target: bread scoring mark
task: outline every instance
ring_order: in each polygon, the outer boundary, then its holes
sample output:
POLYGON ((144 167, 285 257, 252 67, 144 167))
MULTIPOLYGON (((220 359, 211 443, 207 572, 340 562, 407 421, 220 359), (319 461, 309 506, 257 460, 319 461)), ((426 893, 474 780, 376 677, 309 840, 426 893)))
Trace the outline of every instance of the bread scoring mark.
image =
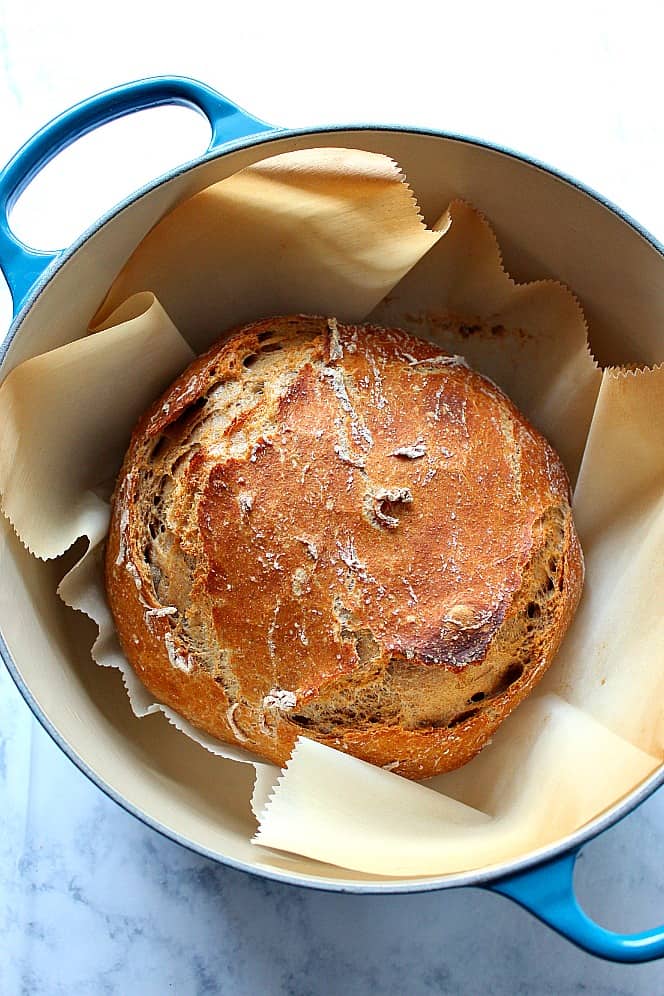
POLYGON ((155 619, 174 616, 178 615, 178 608, 175 606, 168 605, 156 607, 147 608, 144 614, 147 625, 150 630, 154 632, 153 620, 155 619))
POLYGON ((336 543, 340 558, 349 569, 358 573, 363 580, 367 580, 366 568, 366 564, 360 561, 355 545, 355 541, 353 537, 348 537, 345 544, 338 540, 336 543))
POLYGON ((356 456, 351 453, 346 441, 340 438, 340 440, 333 448, 339 459, 353 467, 364 469, 366 466, 366 461, 364 457, 360 456, 356 456))
POLYGON ((263 699, 263 709, 274 709, 282 711, 289 711, 295 708, 297 704, 297 696, 295 692, 289 690, 285 690, 278 687, 273 687, 263 699))
POLYGON ((128 559, 125 564, 125 568, 132 578, 137 589, 141 594, 142 590, 142 579, 135 563, 128 559))
POLYGON ((189 655, 180 653, 175 644, 175 638, 171 632, 166 632, 164 636, 164 641, 166 648, 169 661, 173 667, 186 673, 190 673, 192 669, 192 664, 189 655))
POLYGON ((335 317, 327 318, 327 326, 329 333, 329 361, 335 361, 343 358, 343 348, 340 340, 337 320, 335 317))
POLYGON ((320 372, 320 377, 329 382, 339 402, 342 409, 350 418, 351 436, 356 444, 368 450, 373 446, 373 439, 372 434, 351 403, 342 369, 338 367, 323 366, 320 372))
POLYGON ((318 549, 316 543, 309 539, 299 536, 294 537, 296 541, 302 543, 305 547, 310 558, 314 561, 318 561, 318 549))
POLYGON ((239 703, 235 702, 226 710, 226 720, 235 738, 240 742, 248 742, 248 738, 238 726, 234 718, 235 713, 239 707, 239 703))
POLYGON ((372 351, 368 351, 366 355, 373 377, 372 396, 374 405, 379 411, 383 411, 387 407, 388 403, 387 397, 383 394, 383 379, 374 355, 372 351))
POLYGON ((277 729, 276 725, 269 725, 267 721, 267 716, 263 710, 259 710, 258 715, 258 726, 261 734, 272 739, 276 738, 277 729))
POLYGON ((390 452, 388 455, 393 457, 408 458, 406 459, 416 460, 425 456, 427 452, 426 444, 421 437, 413 444, 402 446, 390 452))
POLYGON ((417 360, 410 361, 410 367, 422 367, 426 365, 427 369, 429 365, 433 368, 443 366, 453 366, 470 368, 464 356, 457 354, 451 354, 449 355, 436 355, 417 360))
POLYGON ((161 404, 150 418, 147 427, 147 436, 150 437, 163 431, 165 427, 178 421, 181 415, 185 415, 188 408, 205 401, 200 396, 201 388, 206 377, 199 375, 192 377, 190 381, 184 385, 177 385, 169 394, 170 401, 161 404))
POLYGON ((405 359, 406 359, 411 366, 417 364, 417 358, 407 351, 399 346, 395 340, 395 344, 397 347, 397 352, 405 359))
POLYGON ((410 488, 405 487, 381 488, 367 491, 363 499, 363 516, 375 528, 381 528, 396 529, 400 523, 397 516, 393 514, 393 505, 404 504, 409 504, 413 502, 413 496, 410 488))

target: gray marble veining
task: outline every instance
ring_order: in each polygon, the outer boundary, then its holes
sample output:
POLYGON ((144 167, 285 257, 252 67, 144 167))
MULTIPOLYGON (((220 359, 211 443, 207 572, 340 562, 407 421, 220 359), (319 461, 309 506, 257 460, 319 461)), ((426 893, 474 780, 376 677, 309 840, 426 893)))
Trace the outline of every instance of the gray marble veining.
MULTIPOLYGON (((4 669, 0 673, 0 791, 3 815, 0 839, 0 934, 5 955, 0 961, 1 996, 88 996, 92 994, 280 994, 327 996, 346 994, 543 994, 592 993, 654 996, 664 990, 664 967, 660 964, 630 967, 606 964, 583 954, 503 898, 474 889, 411 896, 361 897, 312 892, 265 881, 214 864, 189 852, 148 829, 109 800, 72 765, 30 716, 4 669)), ((610 927, 635 930, 657 922, 664 915, 661 829, 664 797, 661 793, 587 849, 581 862, 579 891, 586 908, 610 927)))

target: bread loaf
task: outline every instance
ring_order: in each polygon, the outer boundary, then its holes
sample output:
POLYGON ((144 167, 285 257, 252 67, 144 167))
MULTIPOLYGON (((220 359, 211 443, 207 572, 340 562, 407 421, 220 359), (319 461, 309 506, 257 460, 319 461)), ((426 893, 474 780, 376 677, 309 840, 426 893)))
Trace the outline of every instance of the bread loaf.
POLYGON ((472 758, 545 673, 563 637, 580 597, 584 565, 571 514, 569 484, 557 453, 495 385, 454 356, 397 329, 344 325, 322 317, 297 316, 257 321, 224 338, 190 366, 139 421, 117 482, 106 552, 107 593, 124 653, 149 692, 203 730, 283 766, 300 734, 417 780, 456 768, 472 758))

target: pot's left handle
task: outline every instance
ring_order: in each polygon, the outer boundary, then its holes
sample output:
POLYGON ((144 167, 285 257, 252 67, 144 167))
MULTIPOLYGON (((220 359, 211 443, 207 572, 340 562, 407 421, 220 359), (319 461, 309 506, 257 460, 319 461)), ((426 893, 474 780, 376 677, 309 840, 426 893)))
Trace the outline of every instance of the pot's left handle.
POLYGON ((509 897, 583 950, 598 957, 617 962, 630 963, 646 962, 664 957, 664 926, 633 934, 620 934, 607 929, 596 923, 581 909, 575 895, 573 877, 578 851, 574 851, 533 868, 491 884, 488 888, 509 897))
POLYGON ((74 106, 49 122, 26 142, 0 173, 0 268, 10 287, 15 315, 30 292, 44 275, 45 271, 58 256, 58 252, 39 252, 25 245, 11 231, 8 218, 12 206, 34 176, 55 156, 76 140, 98 127, 130 113, 164 104, 178 104, 188 106, 202 113, 209 121, 212 133, 208 151, 230 141, 273 129, 269 125, 250 115, 216 91, 201 82, 184 77, 157 77, 136 81, 102 92, 74 106))

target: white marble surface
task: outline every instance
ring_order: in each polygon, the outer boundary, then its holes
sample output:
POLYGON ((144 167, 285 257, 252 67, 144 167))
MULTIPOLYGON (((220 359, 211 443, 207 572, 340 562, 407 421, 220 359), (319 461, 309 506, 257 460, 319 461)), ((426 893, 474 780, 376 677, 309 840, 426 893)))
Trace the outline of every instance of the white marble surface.
MULTIPOLYGON (((507 144, 557 165, 600 190, 664 239, 664 200, 661 195, 664 126, 661 111, 660 3, 633 2, 617 11, 596 3, 523 4, 439 6, 433 15, 428 3, 362 5, 341 0, 330 9, 303 3, 244 4, 231 12, 192 3, 178 13, 119 0, 106 12, 82 3, 0 1, 0 160, 5 160, 45 119, 95 90, 139 76, 171 71, 203 78, 263 119, 294 126, 337 121, 392 121, 457 130, 507 144)), ((4 670, 0 670, 0 996, 19 994, 268 994, 539 993, 656 994, 664 991, 663 964, 631 967, 604 964, 583 954, 504 899, 474 890, 400 897, 354 897, 301 891, 251 878, 191 854, 143 826, 110 801, 68 762, 32 718, 4 670)), ((17 231, 38 246, 66 244, 93 217, 150 176, 205 146, 205 126, 181 110, 153 114, 153 123, 119 125, 115 135, 99 135, 67 155, 27 193, 14 215, 17 231)), ((587 849, 580 864, 578 891, 588 911, 615 929, 637 930, 664 918, 663 792, 587 849)), ((5 288, 0 289, 0 324, 10 321, 5 288)))

